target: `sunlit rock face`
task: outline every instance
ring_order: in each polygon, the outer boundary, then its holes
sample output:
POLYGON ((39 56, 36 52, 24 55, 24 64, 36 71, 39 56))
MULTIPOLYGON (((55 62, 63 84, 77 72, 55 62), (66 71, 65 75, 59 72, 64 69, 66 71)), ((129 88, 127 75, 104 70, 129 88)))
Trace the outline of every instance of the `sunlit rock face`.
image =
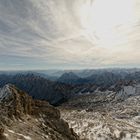
POLYGON ((32 70, 38 66, 43 69, 48 68, 58 68, 60 65, 64 68, 91 68, 96 67, 119 66, 137 66, 139 63, 139 44, 140 28, 139 24, 140 18, 140 4, 138 0, 108 0, 104 1, 100 0, 63 0, 59 1, 55 0, 21 0, 23 1, 15 0, 0 0, 0 36, 1 40, 0 47, 0 66, 4 69, 10 68, 11 69, 19 69, 28 67, 32 70), (6 65, 8 62, 9 66, 6 65))

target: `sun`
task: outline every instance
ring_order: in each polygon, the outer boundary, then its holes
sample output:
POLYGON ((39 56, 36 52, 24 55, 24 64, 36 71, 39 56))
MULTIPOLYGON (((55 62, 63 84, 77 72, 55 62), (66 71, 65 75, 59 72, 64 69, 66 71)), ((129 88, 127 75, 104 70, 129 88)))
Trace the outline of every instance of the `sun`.
POLYGON ((112 45, 120 41, 124 38, 126 37, 121 36, 117 30, 117 29, 119 26, 126 27, 130 27, 134 18, 134 0, 92 0, 94 1, 88 0, 90 1, 86 1, 81 7, 79 11, 80 15, 81 24, 86 35, 87 36, 91 39, 96 38, 95 40, 99 43, 104 45, 103 46, 105 47, 114 46, 112 45))

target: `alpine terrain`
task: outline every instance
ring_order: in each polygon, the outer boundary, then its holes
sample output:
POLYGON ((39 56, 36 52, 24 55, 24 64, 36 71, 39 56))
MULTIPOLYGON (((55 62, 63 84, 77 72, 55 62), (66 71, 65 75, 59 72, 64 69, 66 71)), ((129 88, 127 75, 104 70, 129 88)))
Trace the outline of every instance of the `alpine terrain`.
POLYGON ((12 85, 9 84, 4 86, 4 87, 0 89, 0 140, 79 140, 79 137, 74 132, 72 128, 69 128, 68 124, 62 119, 61 119, 59 110, 58 110, 52 106, 47 102, 46 101, 34 100, 28 95, 24 92, 12 85))

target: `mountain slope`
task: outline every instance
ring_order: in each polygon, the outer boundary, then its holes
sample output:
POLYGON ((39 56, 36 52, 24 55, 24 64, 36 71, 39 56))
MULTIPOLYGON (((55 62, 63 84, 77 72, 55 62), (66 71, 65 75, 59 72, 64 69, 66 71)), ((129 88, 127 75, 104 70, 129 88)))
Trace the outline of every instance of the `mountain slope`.
POLYGON ((46 100, 50 102, 49 103, 56 105, 66 100, 69 95, 71 87, 71 86, 64 84, 59 83, 48 80, 37 75, 31 74, 18 74, 13 76, 11 75, 0 75, 0 85, 1 87, 5 85, 6 84, 11 83, 15 85, 19 88, 23 90, 28 93, 29 93, 29 95, 36 99, 46 100))
POLYGON ((79 140, 78 136, 74 133, 72 129, 69 129, 68 124, 61 119, 60 116, 60 112, 48 103, 48 102, 44 101, 34 100, 24 92, 12 85, 7 85, 0 89, 0 139, 16 140, 18 139, 23 140, 47 140, 45 139, 52 140, 79 140))
POLYGON ((63 117, 75 131, 79 135, 81 139, 90 140, 139 140, 140 138, 140 104, 140 84, 136 82, 130 82, 126 84, 122 83, 113 87, 118 89, 110 91, 112 90, 101 91, 97 90, 91 94, 86 95, 86 94, 78 96, 75 97, 71 99, 66 103, 65 103, 59 108, 63 117))
POLYGON ((77 84, 82 83, 83 79, 82 81, 82 78, 78 77, 75 73, 71 72, 69 72, 62 74, 62 75, 58 80, 58 82, 70 84, 77 84))

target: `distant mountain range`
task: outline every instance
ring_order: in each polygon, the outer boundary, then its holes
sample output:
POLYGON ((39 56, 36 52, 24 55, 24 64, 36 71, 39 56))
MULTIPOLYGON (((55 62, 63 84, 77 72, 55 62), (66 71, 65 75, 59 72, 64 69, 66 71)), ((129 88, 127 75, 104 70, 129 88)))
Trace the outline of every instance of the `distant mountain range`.
POLYGON ((115 85, 120 85, 117 83, 129 83, 129 81, 133 81, 140 82, 140 71, 137 69, 112 69, 114 70, 108 69, 110 70, 104 69, 106 70, 102 70, 96 71, 97 70, 77 71, 71 71, 63 73, 60 77, 56 77, 52 75, 36 72, 35 71, 31 72, 13 72, 15 73, 9 72, 0 72, 0 87, 4 86, 4 85, 9 83, 13 84, 19 88, 23 90, 36 99, 46 100, 50 103, 54 105, 58 105, 66 101, 70 98, 77 95, 95 93, 93 92, 97 90, 104 91, 112 89, 110 90, 117 90, 121 89, 115 85), (89 74, 86 73, 92 73, 92 75, 88 76, 89 74), (81 77, 79 73, 83 74, 81 77))
POLYGON ((61 76, 59 77, 57 81, 62 83, 71 84, 93 84, 98 86, 107 87, 108 87, 122 80, 135 80, 140 81, 140 71, 130 71, 132 70, 128 71, 127 69, 127 71, 123 70, 118 72, 119 71, 112 70, 114 71, 105 71, 107 70, 103 71, 93 72, 95 73, 87 77, 83 76, 81 77, 77 75, 73 72, 65 73, 61 76), (83 77, 85 78, 82 78, 83 77))
POLYGON ((20 74, 35 73, 41 74, 45 76, 45 75, 48 76, 58 78, 61 76, 65 73, 69 73, 71 72, 75 74, 81 78, 84 78, 89 77, 94 74, 98 74, 101 73, 99 74, 106 72, 111 72, 117 74, 123 74, 123 75, 132 73, 139 72, 140 70, 140 68, 127 68, 129 69, 125 68, 107 68, 109 69, 105 68, 107 69, 89 69, 73 70, 31 70, 25 71, 27 70, 10 71, 6 70, 8 71, 0 71, 0 74, 5 74, 14 75, 20 73, 20 74))
POLYGON ((74 84, 81 84, 87 81, 85 81, 86 79, 81 78, 74 73, 72 72, 67 72, 69 73, 64 73, 63 75, 59 77, 57 81, 61 83, 74 84))

